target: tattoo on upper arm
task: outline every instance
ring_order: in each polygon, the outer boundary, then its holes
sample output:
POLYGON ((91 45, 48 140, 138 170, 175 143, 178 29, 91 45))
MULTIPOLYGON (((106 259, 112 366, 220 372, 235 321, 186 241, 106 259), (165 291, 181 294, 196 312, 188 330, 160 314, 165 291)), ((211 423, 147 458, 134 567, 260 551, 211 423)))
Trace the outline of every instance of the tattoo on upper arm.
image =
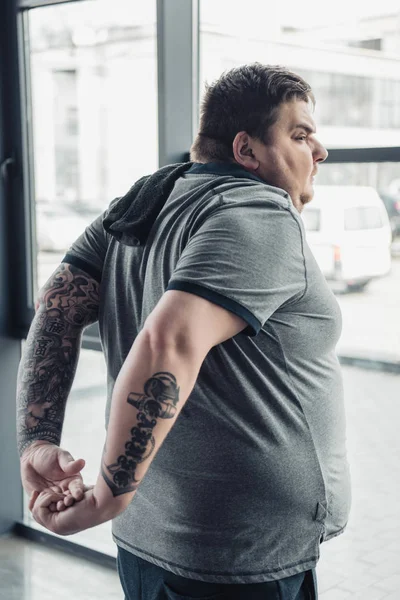
POLYGON ((157 423, 158 419, 169 419, 174 418, 177 412, 177 404, 179 400, 179 389, 174 375, 168 372, 157 372, 145 382, 143 393, 130 393, 128 397, 127 402, 137 409, 136 419, 137 423, 130 431, 131 436, 125 445, 125 453, 119 456, 115 463, 107 465, 102 460, 102 476, 111 490, 114 497, 136 490, 140 482, 135 477, 137 465, 151 456, 155 447, 155 440, 153 434, 153 430, 157 423))
POLYGON ((61 264, 60 266, 41 291, 39 307, 27 338, 23 357, 19 368, 17 397, 18 407, 18 447, 20 453, 35 440, 45 440, 58 444, 60 440, 66 400, 71 387, 76 368, 80 345, 81 334, 84 327, 97 320, 99 301, 99 284, 79 269, 69 264, 61 264))
POLYGON ((61 264, 59 268, 56 272, 43 288, 40 296, 40 300, 45 306, 49 321, 48 328, 56 328, 55 333, 62 333, 67 327, 74 328, 82 328, 96 321, 98 317, 99 297, 99 283, 79 269, 70 264, 61 264))

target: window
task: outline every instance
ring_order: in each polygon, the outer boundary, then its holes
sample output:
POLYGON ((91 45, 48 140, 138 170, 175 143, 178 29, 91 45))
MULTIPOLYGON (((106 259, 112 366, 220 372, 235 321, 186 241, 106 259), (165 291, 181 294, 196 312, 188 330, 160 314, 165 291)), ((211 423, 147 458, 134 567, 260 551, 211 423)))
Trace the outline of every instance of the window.
MULTIPOLYGON (((114 0, 110 11, 110 0, 83 0, 29 10, 31 74, 33 107, 32 116, 35 175, 35 198, 38 251, 38 276, 35 287, 42 285, 56 266, 71 242, 79 235, 86 224, 105 208, 114 197, 125 192, 138 177, 157 168, 157 111, 155 3, 136 0, 114 0)), ((293 3, 289 11, 284 3, 272 6, 261 0, 254 0, 251 11, 243 11, 242 4, 224 0, 201 0, 201 83, 219 76, 222 71, 235 65, 256 60, 287 64, 310 80, 317 97, 316 118, 321 139, 329 148, 397 146, 400 138, 400 54, 398 21, 385 0, 372 6, 347 3, 346 11, 338 10, 337 4, 311 3, 307 11, 293 3)), ((327 186, 370 186, 379 192, 386 205, 394 239, 384 259, 390 261, 386 274, 367 281, 350 279, 351 293, 337 294, 343 316, 343 333, 338 350, 341 355, 399 358, 400 354, 398 308, 400 301, 400 208, 400 168, 398 163, 370 163, 324 164, 320 170, 318 183, 327 186)), ((85 478, 90 484, 96 475, 104 437, 105 371, 102 353, 83 350, 66 417, 62 443, 74 454, 86 458, 85 478), (84 454, 81 443, 87 434, 90 441, 84 454)), ((77 535, 76 540, 109 553, 115 552, 107 525, 77 535)), ((323 222, 320 212, 311 206, 304 216, 307 233, 320 232, 323 222)), ((361 375, 356 382, 361 398, 359 406, 352 402, 355 419, 358 410, 365 411, 368 381, 361 375)), ((332 244, 329 249, 336 263, 335 276, 343 266, 346 249, 332 244)), ((359 215, 351 219, 363 223, 376 221, 374 215, 359 215)), ((381 416, 381 403, 370 411, 371 423, 381 416)), ((180 71, 175 71, 173 84, 182 83, 180 71)), ((377 255, 373 250, 365 262, 372 262, 377 255)), ((388 404, 385 414, 391 414, 392 405, 388 404)), ((376 474, 381 475, 381 461, 376 474)))
POLYGON ((396 163, 344 163, 320 165, 315 188, 315 198, 304 209, 302 216, 309 245, 323 272, 336 274, 328 283, 335 292, 342 311, 343 327, 337 353, 347 356, 375 359, 384 356, 389 360, 397 360, 400 355, 400 328, 396 314, 396 305, 400 303, 400 212, 396 208, 400 198, 399 179, 400 165, 396 163), (323 202, 325 210, 329 209, 318 222, 319 229, 317 234, 315 208, 313 202, 323 202), (340 257, 344 283, 335 264, 340 257), (329 246, 329 265, 327 259, 329 246), (342 229, 346 235, 343 239, 342 229))
POLYGON ((380 229, 383 225, 381 213, 378 208, 372 207, 355 207, 353 208, 346 208, 344 212, 344 226, 346 231, 352 231, 374 229, 380 229))
MULTIPOLYGON (((70 246, 90 222, 103 212, 114 198, 125 193, 138 178, 158 168, 156 1, 144 3, 137 0, 112 0, 112 11, 109 0, 84 1, 31 9, 28 13, 31 73, 33 160, 34 164, 37 267, 37 279, 34 283, 35 291, 46 282, 70 246)), ((105 438, 104 416, 107 390, 105 362, 102 352, 83 349, 67 408, 63 431, 62 443, 73 455, 85 458, 84 481, 94 485, 105 438)), ((116 552, 110 533, 111 522, 73 536, 73 541, 114 556, 116 552)), ((30 526, 41 529, 26 510, 25 519, 30 526)))
POLYGON ((400 137, 400 54, 398 18, 398 6, 391 1, 373 5, 355 2, 341 10, 334 4, 329 6, 312 0, 305 11, 303 6, 291 3, 289 11, 285 3, 273 7, 268 3, 258 0, 252 1, 252 10, 245 14, 240 4, 222 0, 217 4, 211 0, 200 0, 200 94, 203 93, 205 82, 214 80, 223 71, 236 65, 257 61, 269 64, 284 64, 300 74, 311 84, 317 100, 315 114, 320 139, 330 148, 385 147, 398 146, 400 137))
POLYGON ((114 0, 111 12, 108 0, 87 1, 40 8, 29 11, 31 77, 32 87, 33 137, 38 264, 36 288, 40 287, 59 262, 68 247, 97 215, 104 211, 114 198, 125 193, 138 178, 158 168, 156 4, 129 0, 114 0))
MULTIPOLYGON (((268 64, 282 64, 303 76, 311 85, 316 98, 315 117, 319 139, 329 149, 339 149, 330 155, 341 161, 345 155, 349 162, 320 164, 316 183, 324 190, 302 212, 307 241, 341 308, 343 327, 337 351, 343 361, 375 368, 384 363, 400 364, 400 323, 398 317, 400 302, 400 213, 395 206, 400 200, 400 162, 381 162, 386 147, 396 150, 400 147, 400 16, 398 2, 388 0, 377 3, 355 2, 323 3, 310 0, 305 8, 304 3, 267 3, 262 0, 253 0, 250 10, 243 10, 242 4, 224 0, 200 0, 200 95, 206 82, 212 82, 225 70, 238 65, 257 61, 268 64), (376 200, 362 203, 366 186, 376 200), (352 148, 373 148, 371 152, 350 152, 352 148), (362 155, 371 162, 356 162, 362 155), (361 206, 355 203, 354 196, 359 196, 361 206)), ((382 427, 390 427, 393 411, 385 412, 381 399, 386 399, 394 406, 397 400, 395 388, 388 389, 397 376, 352 368, 343 370, 348 428, 347 436, 353 483, 353 507, 347 533, 321 547, 321 557, 329 556, 326 580, 320 579, 322 597, 363 597, 367 595, 365 578, 356 574, 364 552, 370 574, 381 572, 387 567, 387 560, 378 556, 385 541, 379 539, 380 531, 392 528, 390 511, 380 519, 376 550, 371 552, 370 539, 363 534, 366 513, 365 504, 367 497, 377 506, 396 503, 397 494, 389 446, 379 454, 375 476, 371 476, 377 447, 386 443, 382 427), (373 449, 367 458, 367 451, 359 453, 362 446, 373 449), (331 565, 338 574, 336 585, 331 565), (373 429, 378 420, 381 431, 373 429), (362 387, 364 381, 376 382, 362 387), (385 493, 378 501, 381 488, 385 493), (368 413, 368 401, 373 411, 368 413)), ((378 599, 379 592, 371 578, 369 592, 378 599)), ((372 504, 367 516, 373 516, 372 504)))

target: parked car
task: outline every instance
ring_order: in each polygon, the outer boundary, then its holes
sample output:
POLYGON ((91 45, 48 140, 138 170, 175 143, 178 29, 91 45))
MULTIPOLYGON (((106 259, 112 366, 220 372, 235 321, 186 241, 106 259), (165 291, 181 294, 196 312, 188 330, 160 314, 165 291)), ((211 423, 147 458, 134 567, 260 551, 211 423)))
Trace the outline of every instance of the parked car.
POLYGON ((393 239, 400 236, 400 196, 395 196, 385 192, 380 191, 379 194, 384 204, 387 211, 391 227, 393 239))
POLYGON ((83 233, 86 227, 93 219, 83 216, 75 211, 67 205, 55 202, 50 203, 38 202, 36 205, 36 233, 38 248, 39 251, 53 252, 65 252, 78 236, 83 233))
POLYGON ((362 290, 373 279, 387 274, 391 267, 391 254, 390 250, 392 235, 388 215, 382 200, 374 188, 363 186, 315 186, 315 195, 313 201, 305 206, 302 215, 308 243, 322 272, 334 291, 362 290))

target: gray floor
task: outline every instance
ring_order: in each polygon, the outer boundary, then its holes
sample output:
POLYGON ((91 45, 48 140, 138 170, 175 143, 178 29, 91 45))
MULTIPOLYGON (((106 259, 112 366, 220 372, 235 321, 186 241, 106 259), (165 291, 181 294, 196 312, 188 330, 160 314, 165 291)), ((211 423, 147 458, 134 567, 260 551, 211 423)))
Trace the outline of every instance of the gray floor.
MULTIPOLYGON (((348 427, 348 447, 353 483, 353 504, 351 517, 346 533, 321 546, 321 557, 318 567, 320 600, 400 600, 400 515, 399 508, 400 486, 400 437, 398 431, 400 412, 400 376, 347 367, 343 369, 348 427)), ((31 600, 66 599, 81 600, 98 599, 123 600, 116 572, 26 541, 9 537, 0 539, 0 600, 31 600)), ((102 535, 110 536, 105 530, 102 535)))
POLYGON ((21 538, 3 537, 0 541, 0 600, 91 600, 96 599, 123 600, 123 595, 116 571, 102 567, 75 557, 21 538))

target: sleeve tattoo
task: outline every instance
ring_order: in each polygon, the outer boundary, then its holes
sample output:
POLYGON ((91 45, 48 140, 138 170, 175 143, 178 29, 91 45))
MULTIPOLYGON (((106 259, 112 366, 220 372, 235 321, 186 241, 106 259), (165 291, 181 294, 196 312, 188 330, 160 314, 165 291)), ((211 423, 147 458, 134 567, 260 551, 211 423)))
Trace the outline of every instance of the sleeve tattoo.
POLYGON ((98 319, 99 293, 99 283, 79 269, 69 264, 61 264, 41 291, 39 307, 29 332, 18 374, 17 399, 17 414, 18 446, 20 454, 35 440, 45 440, 56 444, 60 443, 66 401, 74 378, 80 347, 81 334, 84 328, 98 319))
POLYGON ((168 372, 157 372, 145 382, 143 393, 131 392, 126 401, 137 410, 136 423, 130 431, 130 438, 125 444, 125 453, 120 455, 115 463, 106 465, 102 460, 102 475, 106 483, 111 490, 114 497, 136 490, 140 482, 135 477, 137 465, 151 456, 155 447, 155 440, 153 436, 153 430, 159 419, 171 419, 176 415, 179 398, 179 389, 174 375, 168 372))

